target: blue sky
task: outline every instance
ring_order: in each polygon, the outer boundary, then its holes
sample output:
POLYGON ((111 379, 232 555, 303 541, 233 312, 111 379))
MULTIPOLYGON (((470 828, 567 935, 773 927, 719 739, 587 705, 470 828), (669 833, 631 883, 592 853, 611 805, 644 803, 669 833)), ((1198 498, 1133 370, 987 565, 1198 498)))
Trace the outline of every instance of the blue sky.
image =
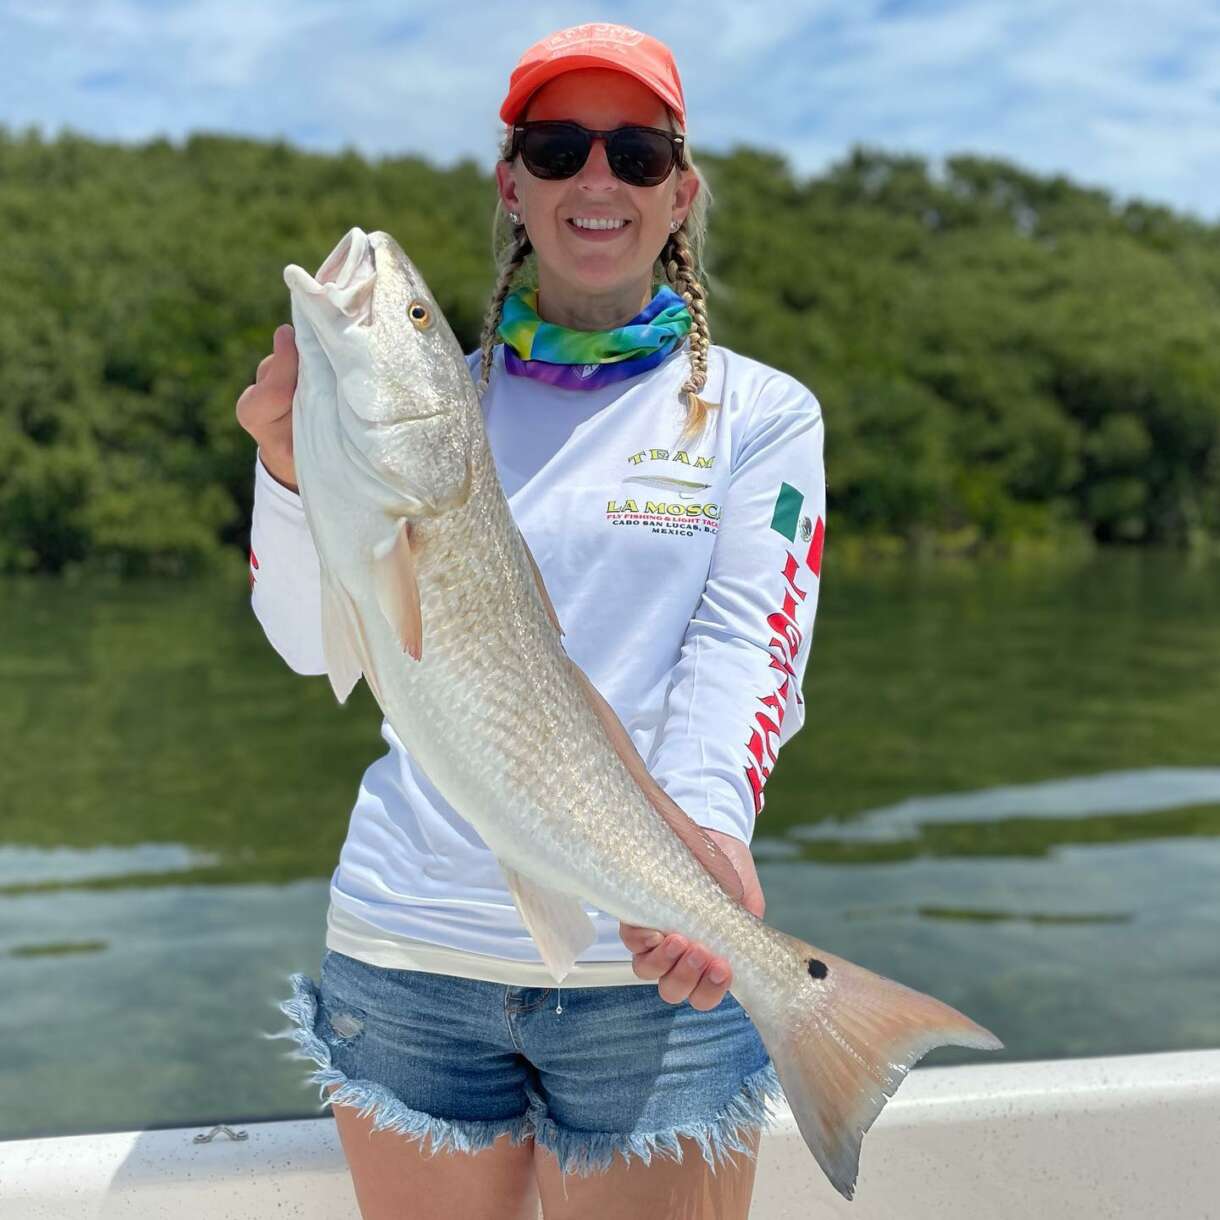
POLYGON ((782 151, 800 173, 818 173, 857 142, 937 159, 961 151, 1001 156, 1040 173, 1063 172, 1087 184, 1220 221, 1220 4, 1215 0, 842 0, 752 3, 748 0, 672 0, 668 3, 417 3, 394 0, 0 0, 0 122, 11 129, 33 124, 52 134, 65 125, 98 136, 138 141, 160 133, 176 140, 197 129, 276 136, 319 150, 353 146, 369 154, 417 152, 444 164, 466 155, 490 166, 498 128, 497 112, 512 66, 528 44, 549 32, 586 20, 613 20, 645 30, 671 45, 684 80, 692 145, 722 150, 742 141, 782 151))

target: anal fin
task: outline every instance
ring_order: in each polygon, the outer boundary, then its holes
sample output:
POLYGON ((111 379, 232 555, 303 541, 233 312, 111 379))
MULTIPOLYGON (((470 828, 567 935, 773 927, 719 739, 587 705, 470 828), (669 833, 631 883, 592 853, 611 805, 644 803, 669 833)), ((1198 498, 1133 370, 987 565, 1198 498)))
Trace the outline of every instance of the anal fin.
POLYGON ((596 940, 596 930, 579 899, 536 882, 501 862, 501 867, 518 910, 545 963, 556 981, 560 982, 570 971, 577 957, 596 940))

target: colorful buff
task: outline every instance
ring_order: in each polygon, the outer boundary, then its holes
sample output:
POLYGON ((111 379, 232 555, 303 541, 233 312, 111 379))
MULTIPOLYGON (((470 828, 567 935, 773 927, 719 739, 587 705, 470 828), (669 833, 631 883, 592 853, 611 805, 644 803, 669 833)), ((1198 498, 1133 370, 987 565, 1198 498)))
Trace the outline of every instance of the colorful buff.
POLYGON ((683 299, 667 285, 660 286, 648 305, 625 325, 605 331, 581 331, 546 322, 536 312, 537 290, 515 290, 505 301, 498 333, 505 343, 505 368, 510 374, 531 377, 565 389, 591 389, 640 374, 662 362, 691 330, 691 316, 683 299))

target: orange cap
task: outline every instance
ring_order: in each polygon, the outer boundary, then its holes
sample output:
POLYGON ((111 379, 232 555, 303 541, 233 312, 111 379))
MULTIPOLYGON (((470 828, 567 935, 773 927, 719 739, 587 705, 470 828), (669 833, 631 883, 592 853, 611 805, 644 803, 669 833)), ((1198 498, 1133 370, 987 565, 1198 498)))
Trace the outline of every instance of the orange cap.
POLYGON ((624 72, 643 83, 674 111, 681 126, 685 128, 685 106, 679 74, 672 54, 667 46, 655 38, 625 26, 609 23, 587 23, 554 32, 527 49, 511 74, 509 91, 500 109, 500 118, 512 126, 530 96, 547 81, 568 71, 588 67, 605 67, 624 72))

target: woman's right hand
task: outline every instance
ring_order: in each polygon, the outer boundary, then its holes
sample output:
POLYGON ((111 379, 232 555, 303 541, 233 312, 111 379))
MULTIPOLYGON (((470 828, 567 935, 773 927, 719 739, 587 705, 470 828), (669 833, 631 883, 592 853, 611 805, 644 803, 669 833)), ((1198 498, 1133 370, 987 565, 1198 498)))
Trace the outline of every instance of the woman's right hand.
POLYGON ((258 442, 260 458, 264 466, 275 479, 293 491, 298 491, 293 458, 292 407, 298 372, 298 356, 292 325, 283 324, 274 331, 273 352, 263 359, 256 370, 255 383, 244 390, 236 404, 237 422, 258 442))

